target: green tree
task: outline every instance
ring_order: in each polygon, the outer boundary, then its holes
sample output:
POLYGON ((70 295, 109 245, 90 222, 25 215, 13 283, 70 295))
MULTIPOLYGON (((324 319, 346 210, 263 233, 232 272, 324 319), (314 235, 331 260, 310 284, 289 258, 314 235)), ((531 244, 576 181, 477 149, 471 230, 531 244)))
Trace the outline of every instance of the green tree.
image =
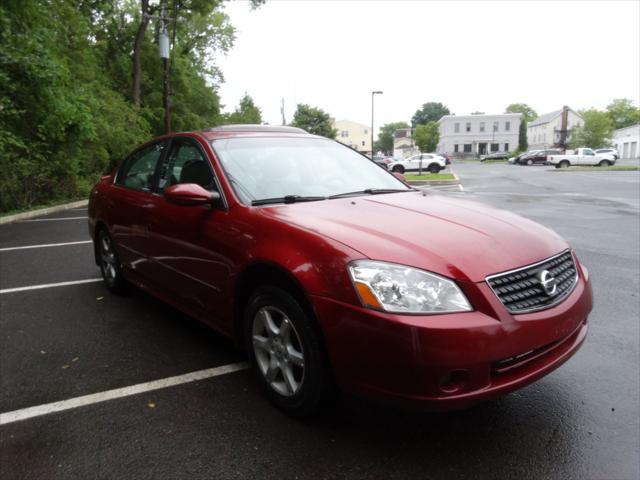
POLYGON ((399 129, 409 128, 409 125, 405 122, 392 122, 382 126, 379 133, 378 138, 375 143, 375 151, 381 151, 388 155, 393 152, 394 138, 394 132, 399 129))
POLYGON ((415 129, 414 138, 416 144, 421 152, 434 152, 438 144, 440 135, 439 132, 439 125, 437 121, 431 121, 425 125, 419 124, 415 129))
POLYGON ((527 131, 527 123, 523 120, 522 120, 519 127, 518 150, 522 152, 526 152, 528 148, 527 131))
POLYGON ((538 115, 536 111, 528 105, 524 103, 514 103, 507 106, 504 113, 522 113, 522 120, 527 124, 538 117, 538 115))
POLYGON ((450 113, 449 109, 440 102, 428 102, 423 104, 421 108, 415 112, 411 122, 414 127, 417 125, 425 125, 430 122, 440 120, 445 115, 451 114, 450 113))
MULTIPOLYGON (((85 197, 90 188, 105 170, 119 161, 135 146, 163 132, 162 64, 157 53, 158 21, 150 17, 142 29, 143 11, 157 13, 158 1, 126 0, 47 0, 45 9, 42 0, 3 0, 0 4, 0 167, 0 211, 4 212, 54 201, 85 197), (133 85, 136 68, 138 87, 133 85)), ((234 32, 220 0, 167 0, 170 15, 178 18, 171 54, 171 76, 172 122, 174 130, 193 130, 223 123, 217 91, 222 75, 213 62, 211 51, 228 51, 234 41, 234 32)), ((258 6, 262 0, 253 0, 252 6, 258 6)))
POLYGON ((246 93, 241 99, 238 106, 233 113, 229 114, 226 118, 226 123, 233 124, 261 124, 262 122, 261 111, 255 104, 252 98, 246 93))
POLYGON ((612 121, 614 129, 622 128, 640 123, 640 108, 633 105, 632 101, 628 99, 614 99, 607 107, 606 113, 612 121))
POLYGON ((312 134, 319 135, 334 139, 337 133, 337 130, 333 128, 330 115, 319 108, 309 106, 308 104, 298 104, 291 125, 292 126, 301 128, 312 134))
POLYGON ((600 111, 596 109, 589 109, 580 111, 583 121, 583 125, 579 127, 574 128, 569 139, 569 146, 572 148, 586 147, 595 148, 606 146, 610 144, 611 135, 613 130, 613 122, 607 112, 600 111))

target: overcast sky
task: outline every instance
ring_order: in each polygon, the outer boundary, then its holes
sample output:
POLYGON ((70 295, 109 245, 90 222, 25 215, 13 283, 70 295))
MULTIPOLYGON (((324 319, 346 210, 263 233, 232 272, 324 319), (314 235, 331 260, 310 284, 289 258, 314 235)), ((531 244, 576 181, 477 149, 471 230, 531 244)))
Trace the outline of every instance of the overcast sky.
POLYGON ((507 104, 525 102, 540 114, 559 109, 566 104, 575 109, 591 107, 604 108, 614 98, 629 98, 640 104, 640 1, 532 1, 463 2, 409 1, 301 1, 267 0, 266 4, 251 12, 248 3, 240 1, 226 3, 226 11, 237 30, 235 46, 226 57, 216 59, 226 79, 219 92, 227 111, 233 110, 244 92, 249 93, 262 110, 264 120, 272 124, 281 124, 280 99, 285 98, 286 121, 290 122, 297 103, 305 103, 322 108, 337 119, 347 119, 367 124, 371 121, 371 90, 383 90, 384 94, 376 97, 376 126, 393 121, 409 121, 415 110, 427 101, 441 101, 455 114, 467 114, 471 112, 502 113, 507 104))

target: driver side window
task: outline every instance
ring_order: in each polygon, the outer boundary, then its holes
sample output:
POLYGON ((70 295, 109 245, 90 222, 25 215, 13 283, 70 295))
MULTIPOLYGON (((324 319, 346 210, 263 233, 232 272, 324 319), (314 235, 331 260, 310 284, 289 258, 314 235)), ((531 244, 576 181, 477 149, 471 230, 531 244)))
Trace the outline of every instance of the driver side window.
POLYGON ((188 183, 194 183, 199 185, 205 189, 211 191, 217 190, 217 186, 214 179, 208 160, 198 146, 194 143, 188 140, 175 140, 165 162, 162 167, 159 185, 159 190, 162 191, 167 187, 172 185, 188 183))

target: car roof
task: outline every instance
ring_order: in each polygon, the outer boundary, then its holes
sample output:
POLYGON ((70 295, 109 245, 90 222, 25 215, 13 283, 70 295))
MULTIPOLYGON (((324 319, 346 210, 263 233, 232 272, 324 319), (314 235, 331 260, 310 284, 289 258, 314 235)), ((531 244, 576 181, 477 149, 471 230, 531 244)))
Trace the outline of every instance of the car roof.
POLYGON ((315 138, 324 138, 311 134, 300 128, 288 126, 256 125, 252 124, 241 124, 237 125, 224 125, 202 130, 197 132, 209 140, 220 138, 238 137, 261 136, 295 136, 315 138))

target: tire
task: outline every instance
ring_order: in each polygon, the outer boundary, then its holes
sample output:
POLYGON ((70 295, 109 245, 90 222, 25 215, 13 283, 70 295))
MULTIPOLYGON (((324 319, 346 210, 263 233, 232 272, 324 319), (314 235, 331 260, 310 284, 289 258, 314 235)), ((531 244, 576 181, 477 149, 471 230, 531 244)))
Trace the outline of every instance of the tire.
POLYGON ((528 166, 532 166, 533 165, 533 161, 530 159, 529 160, 528 159, 526 163, 528 166))
POLYGON ((105 227, 101 228, 97 235, 96 253, 105 286, 112 292, 118 294, 122 294, 126 292, 128 288, 128 284, 123 276, 120 264, 113 241, 105 227))
POLYGON ((441 169, 439 165, 437 164, 430 164, 428 168, 428 170, 431 174, 435 174, 439 173, 440 169, 441 169))
POLYGON ((611 165, 611 162, 607 160, 601 160, 598 165, 600 167, 607 167, 611 165))
POLYGON ((564 160, 559 163, 558 168, 569 168, 570 166, 570 162, 566 160, 564 160))
POLYGON ((395 172, 403 174, 405 173, 405 168, 401 165, 397 165, 392 168, 392 172, 395 172))
POLYGON ((328 365, 321 343, 321 338, 313 319, 293 296, 283 289, 273 286, 263 286, 253 293, 244 311, 244 340, 249 359, 261 388, 266 396, 276 407, 293 416, 304 417, 317 413, 328 400, 331 384, 328 365), (286 332, 281 331, 286 323, 286 332))

